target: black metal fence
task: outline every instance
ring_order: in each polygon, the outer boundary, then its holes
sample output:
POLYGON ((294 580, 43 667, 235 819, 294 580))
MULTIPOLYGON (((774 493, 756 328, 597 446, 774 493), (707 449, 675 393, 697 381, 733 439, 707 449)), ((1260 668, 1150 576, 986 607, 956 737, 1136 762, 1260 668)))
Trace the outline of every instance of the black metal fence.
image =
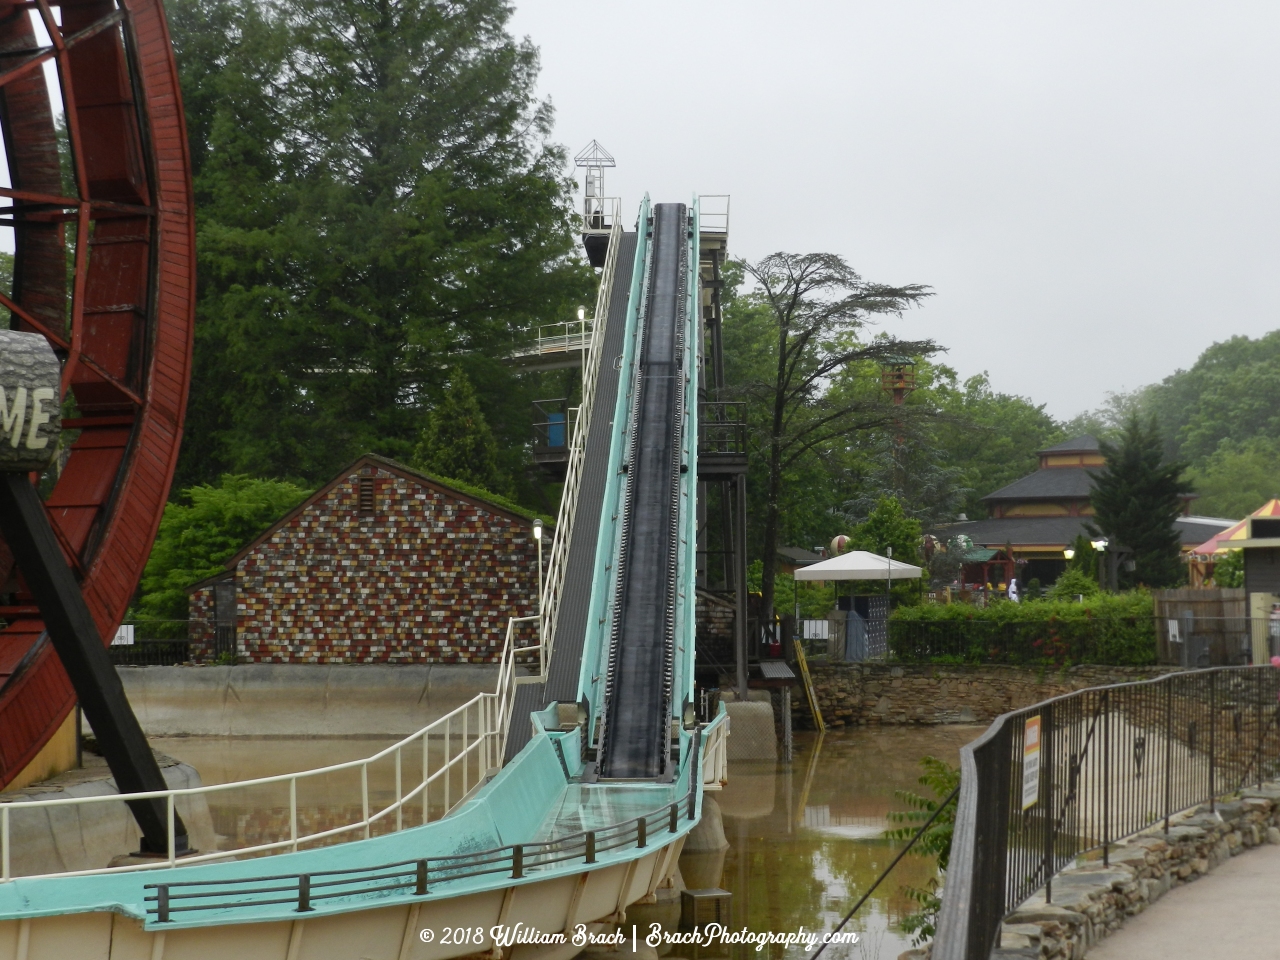
POLYGON ((1121 665, 1153 665, 1157 660, 1155 621, 1151 617, 1073 619, 1069 620, 889 620, 888 658, 906 663, 995 663, 1029 665, 1062 665, 1082 663, 1121 665))
POLYGON ((174 665, 189 662, 215 662, 233 660, 237 652, 235 623, 192 618, 177 620, 133 620, 122 624, 107 651, 115 665, 174 665))
POLYGON ((1084 852, 1100 849, 1105 863, 1113 842, 1161 823, 1167 831, 1170 816, 1280 774, 1280 669, 1261 666, 1213 669, 1174 674, 1150 681, 1087 689, 1000 716, 981 737, 961 750, 961 787, 953 844, 933 957, 937 960, 985 960, 995 945, 1003 918, 1042 886, 1052 903, 1052 877, 1084 852))

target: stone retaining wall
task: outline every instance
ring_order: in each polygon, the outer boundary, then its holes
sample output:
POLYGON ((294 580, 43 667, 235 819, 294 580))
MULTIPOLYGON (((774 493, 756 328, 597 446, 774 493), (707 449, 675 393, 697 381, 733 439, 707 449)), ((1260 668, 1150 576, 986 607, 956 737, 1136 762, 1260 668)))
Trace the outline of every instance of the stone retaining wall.
MULTIPOLYGON (((1158 825, 1110 848, 1109 864, 1104 864, 1099 850, 1079 859, 1079 866, 1065 870, 1053 877, 1051 902, 1046 902, 1043 888, 1006 918, 992 960, 1082 960, 1091 946, 1119 928, 1127 918, 1140 913, 1174 887, 1197 880, 1227 860, 1262 843, 1280 844, 1280 782, 1272 781, 1257 789, 1243 789, 1238 800, 1218 803, 1212 812, 1207 804, 1171 818, 1168 834, 1158 825)), ((902 954, 898 960, 929 960, 932 945, 902 954)))
POLYGON ((1032 957, 1047 960, 1080 960, 1094 943, 1118 929, 1127 917, 1138 914, 1174 887, 1194 881, 1227 860, 1260 843, 1280 843, 1280 783, 1267 783, 1260 789, 1243 790, 1240 800, 1218 804, 1214 813, 1206 805, 1175 818, 1167 835, 1158 827, 1112 849, 1107 867, 1099 859, 1065 871, 1054 878, 1051 903, 1045 903, 1043 890, 1013 913, 1004 924, 1000 946, 992 957, 1032 957))
MULTIPOLYGON (((1176 667, 1115 667, 1084 665, 1055 672, 1036 668, 992 665, 966 666, 908 665, 840 663, 826 664, 810 663, 810 671, 826 726, 968 723, 988 723, 1003 713, 1087 687, 1149 679, 1181 669, 1176 667)), ((804 695, 792 697, 793 722, 799 727, 814 726, 804 695)))

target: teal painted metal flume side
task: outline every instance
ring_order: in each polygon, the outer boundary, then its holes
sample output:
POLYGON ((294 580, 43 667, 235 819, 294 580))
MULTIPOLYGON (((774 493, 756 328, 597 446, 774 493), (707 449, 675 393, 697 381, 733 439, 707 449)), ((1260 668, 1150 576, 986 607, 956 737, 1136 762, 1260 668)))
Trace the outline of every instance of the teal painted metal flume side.
MULTIPOLYGON (((591 703, 591 725, 601 716, 614 611, 615 576, 621 550, 623 512, 629 476, 620 469, 628 447, 637 377, 635 372, 640 334, 640 318, 644 316, 653 249, 651 232, 646 229, 651 212, 650 196, 645 194, 637 219, 638 243, 628 301, 623 352, 620 359, 621 376, 614 410, 609 472, 603 502, 604 517, 597 542, 596 563, 583 652, 578 697, 591 703)), ((686 380, 682 437, 682 461, 688 468, 681 478, 681 515, 679 525, 682 547, 679 557, 672 706, 672 718, 680 718, 685 698, 694 698, 694 647, 696 599, 693 588, 696 571, 697 420, 701 343, 699 332, 699 201, 695 194, 690 207, 691 227, 687 234, 689 271, 686 303, 683 363, 686 380)))
POLYGON ((611 468, 607 474, 597 546, 592 589, 582 655, 578 699, 587 698, 591 707, 590 730, 594 731, 602 712, 607 665, 607 642, 612 621, 613 579, 609 575, 620 552, 626 475, 619 469, 625 455, 635 385, 633 371, 637 342, 638 324, 652 253, 652 238, 646 227, 650 213, 650 198, 646 192, 641 204, 637 221, 637 246, 628 298, 622 354, 619 361, 621 372, 612 419, 613 429, 609 455, 611 468))
MULTIPOLYGON (((556 810, 570 783, 553 740, 561 738, 563 754, 571 776, 582 773, 578 733, 547 733, 540 714, 533 715, 539 731, 526 747, 470 800, 442 820, 375 838, 316 849, 244 861, 85 876, 18 879, 0 885, 0 921, 91 912, 113 912, 144 920, 149 931, 296 919, 298 914, 291 904, 243 905, 194 913, 162 924, 148 918, 146 898, 157 884, 187 884, 351 870, 412 859, 471 853, 534 841, 550 812, 556 810)), ((533 871, 517 881, 502 873, 435 882, 426 896, 407 894, 358 895, 314 903, 310 917, 377 908, 397 903, 427 902, 582 873, 583 862, 569 861, 533 871)), ((674 784, 629 784, 623 789, 653 793, 652 809, 660 808, 683 796, 688 786, 691 735, 682 731, 682 765, 674 784)), ((653 842, 647 848, 628 847, 600 852, 592 870, 643 857, 653 851, 653 842)), ((701 817, 703 790, 698 770, 694 818, 682 817, 674 837, 686 835, 701 817)), ((609 791, 621 788, 602 785, 596 789, 609 791)))

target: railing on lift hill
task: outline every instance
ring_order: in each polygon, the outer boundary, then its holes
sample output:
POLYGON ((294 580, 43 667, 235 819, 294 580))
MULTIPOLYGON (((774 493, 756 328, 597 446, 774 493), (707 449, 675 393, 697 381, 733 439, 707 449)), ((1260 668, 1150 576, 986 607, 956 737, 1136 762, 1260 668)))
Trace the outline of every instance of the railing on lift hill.
POLYGON ((539 642, 542 648, 540 659, 540 677, 544 679, 554 646, 555 632, 584 463, 586 439, 590 428, 599 369, 622 230, 621 201, 616 198, 608 198, 612 205, 608 252, 600 278, 589 352, 583 366, 581 403, 572 419, 568 465, 547 566, 539 628, 539 642))
POLYGON ((1228 667, 1173 674, 1154 680, 1086 689, 1000 716, 981 737, 961 750, 961 785, 953 843, 933 955, 936 960, 986 960, 998 938, 1003 918, 1041 888, 1052 903, 1052 877, 1085 852, 1100 849, 1107 864, 1112 843, 1163 822, 1166 831, 1172 815, 1275 776, 1280 770, 1280 669, 1260 667, 1228 667))

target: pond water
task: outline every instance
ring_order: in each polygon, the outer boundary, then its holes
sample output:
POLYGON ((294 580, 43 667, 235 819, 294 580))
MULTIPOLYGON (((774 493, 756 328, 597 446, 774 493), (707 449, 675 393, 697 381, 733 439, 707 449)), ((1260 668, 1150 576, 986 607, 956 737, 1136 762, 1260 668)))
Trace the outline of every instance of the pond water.
MULTIPOLYGON (((689 887, 720 886, 732 893, 732 927, 759 931, 830 930, 900 850, 903 842, 884 839, 890 811, 909 809, 896 794, 901 790, 925 791, 918 783, 921 757, 932 755, 956 765, 960 748, 984 729, 972 726, 837 730, 823 736, 797 733, 793 762, 731 762, 728 786, 712 796, 721 808, 729 848, 724 856, 685 855, 680 866, 689 887)), ((276 775, 367 757, 395 741, 388 739, 272 739, 153 738, 155 749, 195 766, 206 785, 276 775)), ((933 860, 908 854, 846 928, 860 933, 858 945, 829 945, 824 957, 891 960, 912 945, 897 926, 916 907, 902 886, 926 887, 937 876, 933 860)), ((265 840, 274 830, 262 820, 272 801, 259 808, 234 792, 223 797, 210 795, 210 812, 227 848, 265 840)), ((335 782, 309 799, 299 796, 300 816, 322 828, 330 815, 349 816, 350 784, 335 782)), ((767 947, 762 951, 733 949, 734 957, 802 958, 809 953, 803 947, 767 947)), ((371 802, 390 799, 395 789, 389 769, 370 777, 371 802)), ((405 783, 420 772, 420 762, 413 772, 405 760, 405 783)), ((681 946, 680 955, 714 955, 681 946)))

